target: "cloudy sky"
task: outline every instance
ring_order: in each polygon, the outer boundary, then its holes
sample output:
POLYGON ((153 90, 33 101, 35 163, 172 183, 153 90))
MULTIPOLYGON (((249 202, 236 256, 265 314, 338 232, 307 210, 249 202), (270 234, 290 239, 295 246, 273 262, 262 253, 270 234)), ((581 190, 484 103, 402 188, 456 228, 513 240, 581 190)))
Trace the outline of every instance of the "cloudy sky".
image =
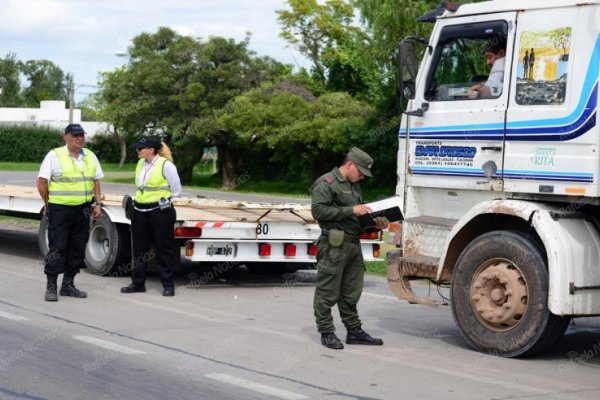
POLYGON ((112 70, 124 63, 125 59, 117 57, 115 53, 126 51, 133 37, 143 32, 155 33, 159 26, 167 26, 180 33, 202 38, 220 36, 242 40, 247 32, 252 32, 250 48, 260 55, 268 55, 282 62, 300 66, 308 66, 307 60, 278 37, 279 31, 275 10, 288 8, 285 0, 0 0, 0 58, 13 51, 19 60, 47 59, 60 66, 63 71, 74 75, 78 101, 94 89, 83 85, 96 85, 99 72, 112 70))

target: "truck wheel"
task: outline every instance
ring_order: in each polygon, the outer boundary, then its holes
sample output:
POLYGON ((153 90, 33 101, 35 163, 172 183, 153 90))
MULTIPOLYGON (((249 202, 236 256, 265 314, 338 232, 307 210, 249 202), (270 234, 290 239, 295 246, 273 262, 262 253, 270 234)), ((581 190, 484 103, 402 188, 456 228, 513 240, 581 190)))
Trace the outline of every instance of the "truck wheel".
POLYGON ((451 305, 454 318, 462 335, 469 345, 480 351, 507 357, 525 356, 541 352, 551 346, 562 336, 571 318, 556 316, 548 310, 548 274, 543 248, 534 239, 521 232, 511 231, 493 231, 476 238, 462 252, 453 271, 451 290, 451 305))
POLYGON ((47 215, 43 215, 43 216, 40 222, 38 234, 38 245, 41 256, 43 259, 49 251, 48 236, 48 219, 47 215))
POLYGON ((86 248, 85 264, 90 272, 99 275, 117 275, 121 276, 126 275, 130 272, 129 266, 131 254, 131 241, 128 226, 122 225, 115 225, 105 213, 103 213, 99 219, 94 221, 90 229, 90 236, 86 248))

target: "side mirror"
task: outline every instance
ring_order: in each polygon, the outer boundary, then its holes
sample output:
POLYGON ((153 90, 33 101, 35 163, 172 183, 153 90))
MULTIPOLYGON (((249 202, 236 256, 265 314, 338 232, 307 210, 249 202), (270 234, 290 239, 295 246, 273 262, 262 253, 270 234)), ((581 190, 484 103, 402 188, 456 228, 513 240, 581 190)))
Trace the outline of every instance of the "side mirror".
POLYGON ((398 48, 398 65, 399 79, 400 99, 402 105, 405 99, 413 99, 415 95, 416 67, 415 47, 413 41, 407 38, 401 41, 398 48))

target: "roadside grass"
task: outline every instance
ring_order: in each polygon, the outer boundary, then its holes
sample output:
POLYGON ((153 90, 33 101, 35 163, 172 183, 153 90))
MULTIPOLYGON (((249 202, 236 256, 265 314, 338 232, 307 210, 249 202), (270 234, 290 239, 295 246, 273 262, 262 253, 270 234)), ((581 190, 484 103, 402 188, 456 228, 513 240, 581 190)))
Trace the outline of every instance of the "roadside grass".
MULTIPOLYGON (((310 188, 312 183, 305 179, 292 181, 284 180, 260 180, 249 177, 239 176, 234 188, 226 190, 222 189, 220 176, 214 174, 212 165, 199 164, 194 167, 191 184, 185 187, 196 189, 202 189, 253 194, 267 194, 303 198, 310 198, 310 188)), ((121 167, 116 163, 102 163, 102 168, 105 173, 104 182, 127 184, 132 184, 134 179, 136 163, 128 163, 121 167)), ((0 162, 0 171, 38 171, 41 163, 0 162)), ((363 197, 366 202, 393 195, 393 189, 381 188, 373 188, 365 187, 363 191, 363 197)))
POLYGON ((0 212, 0 221, 19 221, 24 219, 22 218, 16 217, 4 215, 3 216, 0 212))
POLYGON ((387 276, 387 265, 386 261, 376 261, 374 262, 367 262, 365 263, 366 269, 366 273, 372 275, 380 276, 385 277, 387 276))
MULTIPOLYGON (((0 171, 39 171, 41 161, 40 159, 40 163, 18 162, 0 162, 0 171)), ((127 172, 131 171, 131 175, 133 176, 135 168, 135 164, 129 163, 120 168, 118 163, 102 163, 101 165, 104 172, 127 172)))
POLYGON ((386 255, 388 251, 396 250, 396 245, 386 243, 389 234, 386 230, 383 233, 383 240, 381 244, 380 252, 380 256, 383 260, 381 261, 365 262, 366 271, 368 274, 386 277, 387 275, 387 264, 386 255))
POLYGON ((0 162, 0 170, 7 171, 38 171, 40 167, 40 163, 28 163, 22 162, 24 163, 16 162, 0 162))

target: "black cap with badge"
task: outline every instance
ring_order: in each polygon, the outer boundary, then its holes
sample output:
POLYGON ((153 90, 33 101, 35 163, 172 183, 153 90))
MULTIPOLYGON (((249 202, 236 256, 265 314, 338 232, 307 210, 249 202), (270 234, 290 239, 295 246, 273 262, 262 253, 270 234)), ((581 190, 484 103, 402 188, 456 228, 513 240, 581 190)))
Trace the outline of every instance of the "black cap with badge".
POLYGON ((65 129, 65 134, 84 134, 86 133, 80 124, 69 124, 65 129))
POLYGON ((153 148, 157 150, 161 148, 162 144, 160 138, 156 136, 143 136, 135 145, 136 149, 149 148, 153 148))

